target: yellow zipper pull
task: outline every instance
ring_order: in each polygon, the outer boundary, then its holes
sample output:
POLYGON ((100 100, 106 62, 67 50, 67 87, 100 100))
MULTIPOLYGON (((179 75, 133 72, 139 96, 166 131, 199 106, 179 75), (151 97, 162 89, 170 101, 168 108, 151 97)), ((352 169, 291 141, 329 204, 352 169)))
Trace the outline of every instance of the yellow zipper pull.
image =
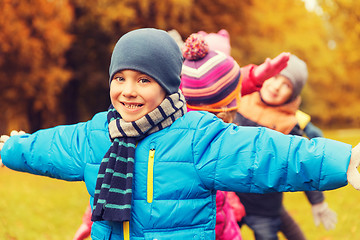
POLYGON ((129 225, 129 221, 124 221, 123 224, 123 230, 124 236, 124 240, 130 240, 130 234, 129 225))
POLYGON ((148 166, 147 183, 147 202, 150 203, 153 201, 153 171, 154 161, 155 149, 151 149, 149 152, 148 166))

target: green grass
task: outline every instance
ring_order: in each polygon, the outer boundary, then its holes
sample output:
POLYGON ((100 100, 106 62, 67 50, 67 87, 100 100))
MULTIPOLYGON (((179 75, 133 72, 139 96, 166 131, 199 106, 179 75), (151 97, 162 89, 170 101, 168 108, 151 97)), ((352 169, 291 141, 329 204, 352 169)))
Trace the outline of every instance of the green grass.
POLYGON ((64 240, 68 239, 71 240, 78 227, 81 223, 83 214, 87 205, 89 199, 84 182, 68 182, 24 173, 14 172, 4 167, 0 169, 0 234, 0 239, 5 240, 64 240))
MULTIPOLYGON (((88 202, 88 195, 83 182, 68 182, 22 173, 12 171, 4 167, 0 169, 0 240, 71 240, 76 230, 81 223, 81 219, 88 202)), ((358 234, 360 230, 360 225, 357 217, 360 216, 360 203, 359 205, 360 193, 349 186, 343 188, 331 191, 325 192, 326 200, 331 208, 337 212, 338 216, 338 223, 335 230, 327 231, 321 226, 315 227, 311 213, 311 209, 310 205, 306 199, 305 194, 301 192, 293 193, 285 193, 284 204, 290 213, 300 225, 309 240, 348 240, 359 239, 358 234)), ((331 131, 325 131, 325 136, 329 138, 355 145, 360 141, 360 130, 333 130, 331 131)), ((252 232, 246 227, 242 227, 242 233, 244 240, 249 240, 253 239, 252 232)), ((280 239, 284 239, 281 235, 280 239)))

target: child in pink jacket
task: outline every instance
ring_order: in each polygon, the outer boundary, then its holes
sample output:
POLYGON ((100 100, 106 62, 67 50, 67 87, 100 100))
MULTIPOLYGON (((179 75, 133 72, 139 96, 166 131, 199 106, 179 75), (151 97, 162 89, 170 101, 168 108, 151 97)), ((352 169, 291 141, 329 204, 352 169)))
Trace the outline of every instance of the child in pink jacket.
MULTIPOLYGON (((187 107, 188 111, 202 110, 211 112, 215 114, 226 122, 232 122, 231 113, 237 109, 241 86, 240 75, 240 68, 233 58, 219 51, 217 52, 209 50, 208 44, 200 34, 192 34, 187 39, 182 50, 185 61, 184 60, 181 81, 181 88, 187 102, 187 107), (214 86, 223 85, 223 88, 214 87, 214 86), (193 75, 198 75, 194 79, 193 75)), ((221 191, 217 191, 216 198, 216 222, 215 231, 217 240, 242 240, 239 225, 238 227, 234 213, 227 199, 227 192, 221 191)))

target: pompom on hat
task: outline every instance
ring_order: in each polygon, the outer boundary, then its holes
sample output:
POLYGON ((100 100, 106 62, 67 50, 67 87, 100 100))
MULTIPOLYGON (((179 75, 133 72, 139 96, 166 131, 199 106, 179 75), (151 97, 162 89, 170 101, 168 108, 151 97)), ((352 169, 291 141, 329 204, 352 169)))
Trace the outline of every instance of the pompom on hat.
POLYGON ((202 110, 217 113, 215 112, 220 112, 236 110, 240 104, 241 76, 240 67, 233 58, 220 51, 215 51, 209 50, 208 44, 200 34, 192 34, 187 39, 182 49, 185 60, 183 64, 181 82, 181 88, 187 102, 188 110, 202 110))
POLYGON ((181 72, 183 60, 181 50, 173 38, 165 31, 152 28, 143 28, 128 32, 119 39, 115 46, 113 51, 109 70, 110 82, 116 73, 122 70, 133 70, 141 72, 148 75, 156 80, 164 89, 169 94, 175 93, 179 90, 181 72))
POLYGON ((183 47, 182 48, 182 53, 184 58, 190 60, 197 60, 202 58, 206 56, 209 51, 209 47, 207 43, 201 35, 195 34, 191 34, 186 41, 183 47))
POLYGON ((222 29, 216 33, 207 33, 204 31, 200 31, 197 33, 204 37, 205 40, 209 46, 210 50, 216 50, 221 51, 230 56, 231 54, 230 36, 227 30, 226 29, 222 29))

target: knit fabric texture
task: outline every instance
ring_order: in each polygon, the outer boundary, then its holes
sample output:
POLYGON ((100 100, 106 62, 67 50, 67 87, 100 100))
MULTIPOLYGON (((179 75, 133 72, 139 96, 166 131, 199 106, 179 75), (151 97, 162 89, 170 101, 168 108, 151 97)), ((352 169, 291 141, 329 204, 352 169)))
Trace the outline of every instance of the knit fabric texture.
POLYGON ((96 184, 92 217, 92 221, 100 221, 104 220, 111 221, 129 221, 131 216, 132 183, 134 167, 136 143, 148 135, 165 128, 169 126, 175 121, 186 113, 187 109, 184 97, 180 90, 176 93, 172 94, 165 98, 159 106, 151 112, 139 119, 133 122, 125 122, 111 104, 108 111, 109 132, 112 143, 109 149, 101 162, 96 184))
POLYGON ((117 71, 126 70, 135 70, 146 74, 155 79, 165 90, 169 94, 175 93, 178 91, 180 83, 180 77, 183 59, 180 49, 175 41, 166 31, 150 28, 142 28, 125 34, 119 39, 115 46, 112 54, 109 72, 110 82, 117 71))
POLYGON ((291 54, 287 64, 287 67, 283 69, 280 73, 280 75, 282 75, 288 78, 291 82, 293 86, 293 92, 290 98, 287 102, 290 102, 296 99, 300 94, 308 78, 308 71, 306 63, 295 55, 291 54))
POLYGON ((186 41, 182 48, 182 53, 184 58, 190 60, 195 60, 200 59, 206 56, 209 50, 209 46, 205 40, 201 35, 197 34, 191 34, 186 41))
MULTIPOLYGON (((185 59, 182 70, 181 87, 188 105, 188 110, 203 110, 213 112, 217 112, 235 110, 239 105, 239 98, 241 86, 240 75, 241 77, 240 67, 232 57, 227 55, 222 52, 209 50, 203 58, 197 59, 190 58, 185 59)), ((188 40, 194 41, 194 36, 188 38, 184 45, 186 45, 188 40)), ((192 45, 199 46, 199 45, 192 43, 192 45)))

